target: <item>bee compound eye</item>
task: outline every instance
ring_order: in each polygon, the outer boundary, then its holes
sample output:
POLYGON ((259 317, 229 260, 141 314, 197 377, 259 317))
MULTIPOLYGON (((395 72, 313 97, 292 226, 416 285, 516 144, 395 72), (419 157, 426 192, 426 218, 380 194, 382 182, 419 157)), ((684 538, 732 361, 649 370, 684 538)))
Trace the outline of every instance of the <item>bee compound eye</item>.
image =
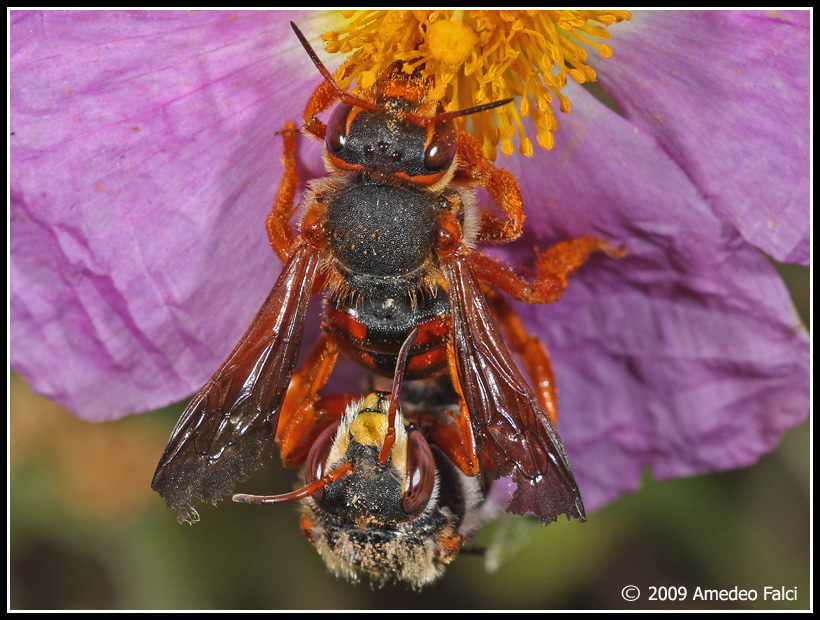
MULTIPOLYGON (((313 443, 306 460, 305 477, 305 481, 306 485, 322 478, 327 473, 325 469, 328 457, 333 445, 336 432, 339 426, 339 422, 337 421, 326 428, 313 443)), ((316 502, 321 502, 324 497, 325 492, 324 487, 312 495, 316 502)))
POLYGON ((457 148, 458 132, 455 125, 451 119, 445 122, 437 123, 433 130, 429 143, 426 148, 424 156, 424 164, 427 169, 431 171, 439 171, 447 168, 451 164, 456 153, 457 148))
POLYGON ((435 483, 435 464, 433 455, 428 443, 420 431, 412 430, 408 436, 407 472, 402 497, 402 508, 406 514, 411 515, 421 510, 427 503, 432 495, 435 483))
POLYGON ((344 147, 347 139, 347 124, 348 118, 353 106, 346 103, 339 103, 334 110, 329 120, 326 132, 326 143, 328 147, 332 152, 337 153, 344 147))

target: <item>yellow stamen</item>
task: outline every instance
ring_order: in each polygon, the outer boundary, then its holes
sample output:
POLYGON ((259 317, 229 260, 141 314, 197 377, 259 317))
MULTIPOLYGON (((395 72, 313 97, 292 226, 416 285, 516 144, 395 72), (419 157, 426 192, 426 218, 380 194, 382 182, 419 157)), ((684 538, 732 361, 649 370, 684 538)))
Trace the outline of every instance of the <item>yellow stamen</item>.
MULTIPOLYGON (((417 71, 427 79, 428 100, 442 102, 449 111, 513 97, 520 98, 517 104, 474 115, 470 120, 471 132, 481 142, 488 157, 494 160, 498 147, 506 156, 514 152, 512 137, 519 135, 519 150, 526 156, 532 155, 534 145, 525 135, 522 118, 532 117, 536 131, 536 139, 541 148, 550 149, 553 144, 552 131, 558 126, 550 104, 556 99, 561 112, 570 112, 570 102, 561 92, 569 76, 579 84, 596 80, 595 71, 586 62, 588 53, 579 43, 590 46, 605 58, 612 56, 612 49, 598 40, 609 38, 608 26, 630 18, 627 11, 544 10, 538 11, 346 11, 347 25, 340 30, 323 35, 327 51, 350 54, 334 76, 343 88, 370 89, 381 74, 397 60, 406 73, 417 71)), ((468 121, 462 118, 457 120, 464 128, 468 121)))
POLYGON ((459 21, 439 21, 430 25, 426 37, 431 57, 436 58, 443 66, 456 68, 464 63, 470 56, 474 47, 478 41, 476 34, 470 27, 459 21))

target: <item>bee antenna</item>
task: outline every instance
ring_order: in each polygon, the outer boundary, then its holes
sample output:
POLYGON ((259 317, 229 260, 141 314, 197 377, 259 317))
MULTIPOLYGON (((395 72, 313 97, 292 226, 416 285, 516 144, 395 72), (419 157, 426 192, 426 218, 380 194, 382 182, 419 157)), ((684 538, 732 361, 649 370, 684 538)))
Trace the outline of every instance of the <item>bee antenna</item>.
POLYGON ((486 110, 505 105, 513 101, 512 97, 506 99, 448 112, 444 112, 432 117, 423 117, 413 113, 407 113, 406 118, 410 121, 419 126, 424 127, 434 123, 446 121, 455 118, 481 112, 486 110))
POLYGON ((401 387, 401 385, 409 356, 409 352, 418 334, 418 328, 414 327, 408 335, 399 352, 393 382, 388 413, 388 428, 382 448, 379 457, 379 461, 381 465, 386 464, 390 452, 395 442, 396 435, 395 428, 395 422, 401 387))
POLYGON ((244 494, 235 494, 232 498, 233 502, 252 504, 278 504, 296 501, 307 498, 328 485, 349 474, 352 470, 353 466, 351 462, 346 462, 327 473, 321 478, 298 489, 291 492, 277 495, 267 496, 244 494))
POLYGON ((304 35, 295 23, 292 20, 290 23, 293 30, 308 55, 327 83, 334 89, 339 100, 345 103, 363 108, 372 111, 377 110, 378 106, 373 103, 353 96, 343 90, 334 79, 332 75, 322 62, 304 35))

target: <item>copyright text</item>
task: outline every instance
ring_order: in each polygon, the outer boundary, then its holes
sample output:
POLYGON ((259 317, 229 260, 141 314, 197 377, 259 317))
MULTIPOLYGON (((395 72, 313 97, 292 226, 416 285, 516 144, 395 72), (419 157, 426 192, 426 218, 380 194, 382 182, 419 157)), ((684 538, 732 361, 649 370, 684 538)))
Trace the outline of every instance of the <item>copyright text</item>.
MULTIPOLYGON (((713 589, 698 587, 691 591, 684 586, 650 586, 646 589, 647 601, 683 601, 687 600, 700 601, 798 601, 798 591, 797 587, 788 588, 784 586, 780 587, 765 586, 761 589, 745 589, 737 587, 726 589, 713 589)), ((622 597, 629 602, 640 599, 640 590, 634 586, 626 586, 622 591, 622 597)))

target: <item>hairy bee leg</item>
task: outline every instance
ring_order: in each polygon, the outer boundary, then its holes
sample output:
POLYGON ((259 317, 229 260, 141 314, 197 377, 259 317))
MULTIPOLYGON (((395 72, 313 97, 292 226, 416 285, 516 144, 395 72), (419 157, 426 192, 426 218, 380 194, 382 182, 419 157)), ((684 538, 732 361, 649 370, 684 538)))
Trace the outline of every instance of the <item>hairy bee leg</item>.
POLYGON ((456 369, 455 352, 451 344, 447 344, 449 373, 458 398, 459 408, 459 413, 456 424, 457 430, 457 435, 452 427, 442 425, 434 426, 432 430, 437 439, 442 441, 441 445, 447 447, 446 451, 449 457, 466 476, 477 476, 481 469, 480 454, 481 447, 478 443, 470 414, 463 396, 456 369), (449 431, 443 431, 446 427, 449 431))
POLYGON ((308 100, 303 113, 304 124, 302 130, 307 133, 320 140, 324 140, 326 135, 326 125, 315 116, 321 113, 328 109, 338 99, 337 94, 332 84, 324 80, 313 92, 308 100))
POLYGON ((519 185, 514 175, 505 169, 498 169, 485 157, 480 143, 471 135, 465 132, 460 132, 458 142, 459 168, 454 178, 457 181, 466 181, 483 186, 505 214, 507 219, 501 219, 489 213, 482 212, 477 240, 499 242, 516 240, 522 233, 524 220, 523 201, 519 185))
POLYGON ((519 301, 536 304, 553 303, 563 296, 570 276, 588 260, 595 253, 603 253, 613 258, 620 258, 626 255, 622 248, 615 248, 595 237, 585 236, 560 242, 543 252, 536 249, 535 272, 531 282, 507 265, 475 251, 470 254, 470 261, 475 273, 481 280, 506 292, 519 301))
POLYGON ((497 325, 501 328, 509 346, 519 357, 524 366, 532 387, 537 397, 552 421, 557 424, 558 413, 557 402, 557 394, 552 367, 548 351, 539 338, 533 335, 528 335, 521 321, 507 300, 494 290, 486 290, 485 296, 497 325))
POLYGON ((275 439, 280 449, 283 463, 289 467, 297 466, 306 456, 305 444, 309 449, 309 444, 305 438, 317 430, 316 425, 327 412, 321 407, 317 407, 319 392, 327 382, 338 358, 338 350, 334 341, 322 332, 309 353, 304 365, 293 374, 281 411, 275 439))
POLYGON ((266 221, 268 235, 272 248, 283 263, 287 261, 291 253, 296 235, 295 229, 289 224, 296 209, 295 198, 298 181, 296 165, 295 140, 294 138, 296 131, 293 123, 287 123, 285 129, 280 132, 283 137, 282 157, 283 169, 282 174, 271 211, 266 221))
POLYGON ((437 543, 436 558, 443 563, 448 564, 454 560, 458 555, 465 543, 465 536, 456 531, 450 531, 444 532, 437 536, 437 543))

